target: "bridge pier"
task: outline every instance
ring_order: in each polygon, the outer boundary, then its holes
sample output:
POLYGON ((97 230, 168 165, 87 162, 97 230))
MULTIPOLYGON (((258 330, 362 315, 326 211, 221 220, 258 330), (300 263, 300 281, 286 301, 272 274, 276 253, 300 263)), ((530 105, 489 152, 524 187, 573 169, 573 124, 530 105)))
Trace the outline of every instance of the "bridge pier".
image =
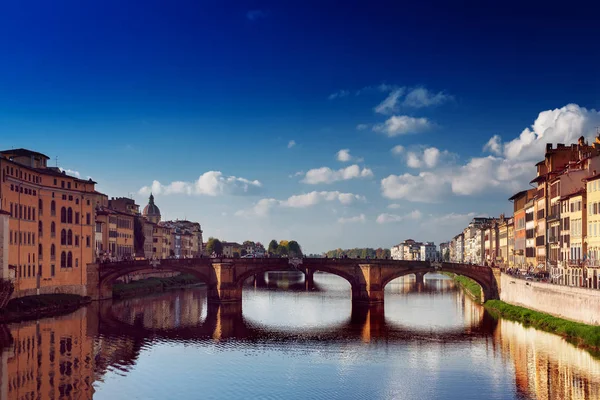
POLYGON ((424 277, 425 273, 421 272, 419 273, 415 273, 415 282, 418 284, 424 284, 424 277))
POLYGON ((305 289, 306 291, 310 291, 314 289, 314 270, 306 268, 305 273, 305 289))
POLYGON ((213 303, 221 303, 242 302, 242 289, 241 285, 238 285, 235 265, 231 262, 217 262, 212 264, 214 270, 216 283, 212 284, 209 284, 208 295, 208 302, 213 303))

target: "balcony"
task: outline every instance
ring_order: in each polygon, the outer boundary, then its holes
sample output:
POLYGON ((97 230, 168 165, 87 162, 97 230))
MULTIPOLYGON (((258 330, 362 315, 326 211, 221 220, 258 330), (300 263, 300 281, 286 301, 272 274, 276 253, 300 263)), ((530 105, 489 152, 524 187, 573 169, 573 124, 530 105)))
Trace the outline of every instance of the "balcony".
POLYGON ((559 221, 560 221, 560 213, 553 213, 548 215, 547 220, 548 222, 559 221))
POLYGON ((559 243, 559 237, 554 235, 550 235, 548 238, 548 243, 552 244, 556 244, 559 243))

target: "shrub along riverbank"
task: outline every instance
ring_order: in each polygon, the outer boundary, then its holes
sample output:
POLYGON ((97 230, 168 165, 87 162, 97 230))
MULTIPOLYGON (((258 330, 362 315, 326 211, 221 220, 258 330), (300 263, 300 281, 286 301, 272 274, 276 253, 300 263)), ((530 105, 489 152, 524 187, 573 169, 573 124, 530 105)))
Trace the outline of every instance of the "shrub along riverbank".
POLYGON ((600 326, 594 326, 566 320, 522 307, 513 305, 497 300, 489 300, 483 305, 492 315, 523 323, 526 326, 530 326, 548 332, 560 335, 570 342, 580 346, 591 348, 595 350, 600 350, 600 326))
POLYGON ((90 298, 72 294, 41 294, 43 295, 29 296, 14 299, 9 301, 5 308, 0 310, 0 322, 4 323, 36 319, 70 313, 74 311, 83 305, 91 302, 90 298))
POLYGON ((120 298, 136 296, 142 294, 152 293, 172 289, 178 288, 201 283, 195 276, 188 274, 181 274, 181 275, 165 278, 149 278, 131 282, 129 283, 118 283, 113 286, 113 297, 120 298))
POLYGON ((479 284, 473 280, 469 278, 451 273, 445 273, 446 275, 451 277, 458 285, 464 289, 467 294, 480 304, 482 300, 481 289, 479 284))

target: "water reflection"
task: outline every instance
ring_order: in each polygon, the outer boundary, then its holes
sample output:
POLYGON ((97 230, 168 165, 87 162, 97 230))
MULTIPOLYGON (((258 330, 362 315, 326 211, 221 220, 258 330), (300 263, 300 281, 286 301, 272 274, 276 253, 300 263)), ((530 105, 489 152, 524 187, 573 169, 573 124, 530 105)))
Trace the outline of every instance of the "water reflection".
POLYGON ((408 277, 391 282, 386 289, 386 306, 352 307, 346 281, 330 274, 314 274, 314 290, 307 291, 301 274, 268 274, 247 281, 242 304, 218 306, 207 305, 206 290, 202 287, 113 302, 95 303, 66 316, 5 326, 0 329, 0 399, 69 398, 198 398, 198 392, 209 398, 257 398, 268 394, 273 398, 478 398, 485 392, 487 398, 600 399, 600 363, 586 352, 572 346, 559 337, 506 321, 493 319, 442 275, 426 275, 424 283, 418 284, 408 277))

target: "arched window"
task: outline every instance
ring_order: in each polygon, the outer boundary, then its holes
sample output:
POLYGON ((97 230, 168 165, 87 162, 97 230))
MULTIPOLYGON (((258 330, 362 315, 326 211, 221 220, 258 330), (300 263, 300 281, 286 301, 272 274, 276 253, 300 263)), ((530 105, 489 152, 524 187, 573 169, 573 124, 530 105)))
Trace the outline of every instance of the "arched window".
POLYGON ((51 260, 55 260, 55 245, 53 244, 51 244, 50 253, 51 260))
POLYGON ((56 204, 54 200, 52 200, 51 203, 51 216, 55 216, 56 214, 56 204))
POLYGON ((43 224, 41 220, 39 220, 38 223, 38 236, 39 238, 43 237, 43 224))
POLYGON ((67 243, 68 245, 72 245, 73 243, 73 234, 71 229, 68 230, 67 239, 67 243))
POLYGON ((41 243, 39 243, 38 246, 38 260, 42 260, 43 258, 43 248, 41 243))
POLYGON ((69 207, 67 211, 67 221, 69 224, 73 223, 73 211, 71 207, 69 207))
POLYGON ((73 261, 72 252, 69 251, 68 253, 67 260, 67 268, 71 268, 73 267, 72 263, 73 261))
POLYGON ((61 231, 61 235, 60 242, 63 246, 67 244, 67 234, 65 229, 62 229, 61 231))
POLYGON ((51 223, 51 237, 55 237, 56 235, 56 228, 55 223, 53 220, 51 223))
POLYGON ((27 207, 27 220, 32 220, 31 209, 31 207, 27 207))
POLYGON ((65 251, 61 252, 61 257, 60 264, 61 268, 66 268, 67 264, 67 256, 65 251))
POLYGON ((42 199, 39 199, 38 202, 38 216, 42 216, 43 214, 43 203, 42 199))
POLYGON ((66 223, 67 221, 67 212, 65 207, 61 207, 61 212, 60 217, 61 223, 66 223))

